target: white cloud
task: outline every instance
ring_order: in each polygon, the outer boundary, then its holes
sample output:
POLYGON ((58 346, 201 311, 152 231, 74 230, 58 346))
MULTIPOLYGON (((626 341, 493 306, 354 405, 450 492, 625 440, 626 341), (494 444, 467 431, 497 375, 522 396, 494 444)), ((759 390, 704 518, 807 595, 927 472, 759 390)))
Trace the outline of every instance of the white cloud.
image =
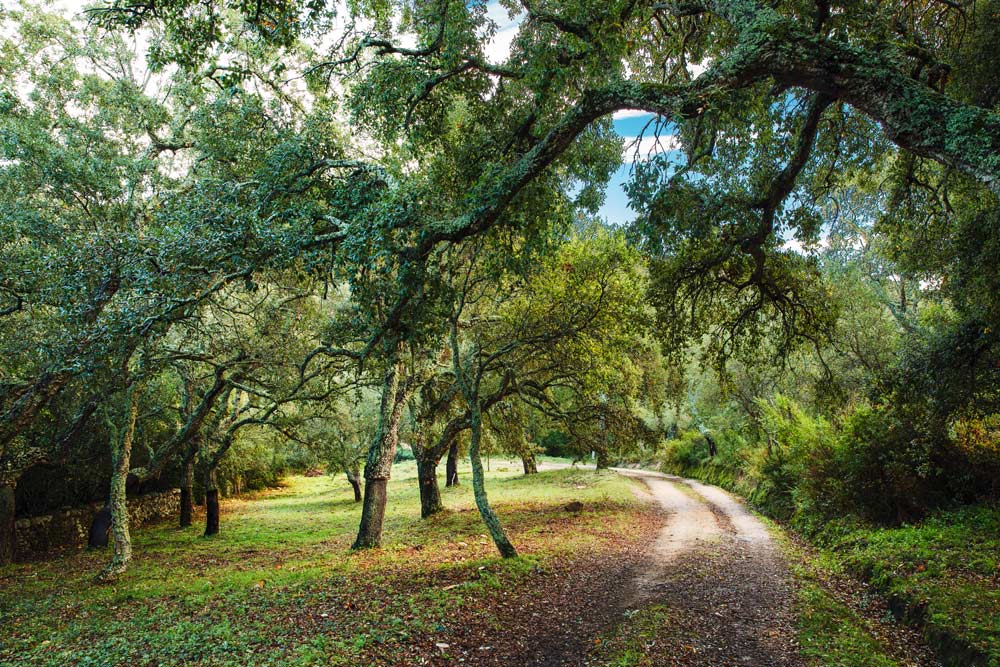
POLYGON ((702 61, 698 63, 687 63, 687 69, 691 76, 695 78, 701 75, 708 67, 710 61, 702 61))
POLYGON ((613 119, 617 120, 636 117, 651 116, 652 114, 646 111, 635 109, 625 109, 614 112, 613 119))
POLYGON ((676 135, 668 134, 662 134, 658 136, 646 135, 641 137, 633 136, 623 137, 625 141, 623 149, 623 159, 626 163, 643 162, 649 160, 652 156, 662 153, 677 150, 682 146, 676 135))
POLYGON ((509 57, 512 43, 517 34, 524 17, 523 13, 511 17, 506 9, 497 2, 492 2, 487 7, 486 16, 498 26, 496 32, 485 46, 484 51, 488 61, 494 64, 504 63, 509 57))

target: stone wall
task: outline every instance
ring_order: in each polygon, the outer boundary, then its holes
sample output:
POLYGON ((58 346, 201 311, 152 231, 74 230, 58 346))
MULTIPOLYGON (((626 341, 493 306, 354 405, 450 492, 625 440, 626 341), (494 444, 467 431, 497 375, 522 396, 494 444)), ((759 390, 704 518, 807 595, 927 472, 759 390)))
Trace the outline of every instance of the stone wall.
MULTIPOLYGON (((99 502, 83 506, 64 509, 51 514, 18 519, 16 523, 16 558, 23 561, 61 551, 82 549, 87 545, 89 529, 94 516, 104 505, 99 502)), ((180 492, 178 488, 166 491, 146 494, 128 499, 130 525, 132 529, 178 515, 180 492)))

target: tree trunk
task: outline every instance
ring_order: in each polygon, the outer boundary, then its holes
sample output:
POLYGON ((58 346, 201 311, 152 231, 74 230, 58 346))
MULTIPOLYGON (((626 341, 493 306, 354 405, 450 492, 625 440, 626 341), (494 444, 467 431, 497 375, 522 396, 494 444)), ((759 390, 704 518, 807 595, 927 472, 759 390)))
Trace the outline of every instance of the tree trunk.
POLYGON ((362 494, 360 482, 360 470, 356 467, 345 468, 345 474, 352 487, 354 494, 354 502, 361 502, 362 498, 362 494))
POLYGON ((220 516, 219 493, 217 481, 216 469, 210 465, 206 472, 205 486, 206 516, 205 530, 204 534, 206 537, 218 534, 220 529, 220 516))
POLYGON ((598 470, 605 469, 609 468, 611 463, 608 452, 602 449, 598 449, 596 453, 596 467, 598 470))
POLYGON ((109 535, 111 520, 111 510, 109 505, 105 504, 95 515, 92 521, 88 534, 88 548, 102 548, 108 546, 109 535))
POLYGON ((365 486, 362 515, 357 536, 351 549, 374 548, 381 546, 382 527, 387 497, 387 486, 398 443, 398 429, 405 400, 400 384, 400 376, 402 372, 402 363, 397 359, 387 371, 384 382, 380 409, 378 430, 369 450, 364 470, 365 486))
POLYGON ((351 549, 373 548, 380 547, 385 507, 387 499, 387 478, 366 478, 363 501, 362 516, 358 534, 351 549))
POLYGON ((714 440, 711 436, 706 434, 705 436, 707 443, 709 447, 709 455, 711 459, 717 456, 717 448, 716 444, 714 440))
POLYGON ((525 475, 537 474, 538 471, 536 457, 533 452, 526 454, 522 454, 521 458, 524 472, 525 475))
POLYGON ((478 406, 474 404, 470 409, 471 419, 470 458, 472 469, 472 479, 475 501, 481 516, 490 533, 497 548, 503 558, 517 557, 517 551, 510 541, 498 517, 490 506, 485 487, 483 466, 480 455, 480 448, 482 433, 481 415, 478 406))
POLYGON ((12 562, 15 556, 16 544, 15 486, 11 484, 1 484, 0 489, 0 565, 12 562))
POLYGON ((444 510, 441 499, 437 475, 437 463, 432 457, 425 459, 417 458, 417 466, 421 507, 421 518, 427 518, 444 510))
POLYGON ((127 503, 127 482, 138 407, 139 386, 134 382, 126 391, 126 411, 124 422, 113 429, 112 437, 114 442, 112 456, 112 477, 110 487, 111 532, 113 537, 113 552, 112 561, 98 574, 97 579, 105 582, 112 581, 125 571, 132 556, 132 552, 127 503))
POLYGON ((194 457, 193 453, 184 461, 181 481, 180 510, 179 524, 182 528, 192 526, 193 506, 194 466, 194 457))
POLYGON ((457 438, 451 442, 448 453, 446 465, 446 487, 459 486, 458 465, 458 443, 457 438))

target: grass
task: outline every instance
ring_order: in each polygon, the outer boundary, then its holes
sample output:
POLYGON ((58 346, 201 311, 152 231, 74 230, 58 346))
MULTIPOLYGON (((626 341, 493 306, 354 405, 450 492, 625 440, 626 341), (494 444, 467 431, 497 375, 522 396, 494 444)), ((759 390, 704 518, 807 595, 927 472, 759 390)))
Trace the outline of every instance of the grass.
POLYGON ((916 525, 890 529, 858 529, 834 540, 830 546, 837 559, 850 571, 870 582, 890 600, 897 612, 912 622, 921 625, 928 640, 950 664, 967 666, 976 665, 1000 666, 1000 507, 977 506, 938 514, 916 525))
MULTIPOLYGON (((855 586, 845 577, 839 564, 828 555, 795 542, 772 522, 767 521, 775 537, 786 553, 796 585, 797 629, 801 653, 810 665, 829 667, 903 667, 908 663, 901 660, 869 614, 860 613, 850 601, 856 594, 855 586), (837 584, 850 590, 837 590, 837 584)), ((886 623, 892 623, 892 619, 880 619, 886 623)))
POLYGON ((9 566, 0 570, 0 665, 299 665, 416 664, 430 652, 440 658, 461 616, 472 614, 471 628, 501 624, 496 610, 468 602, 527 586, 562 560, 609 548, 609 535, 626 535, 637 514, 646 511, 633 496, 630 481, 610 473, 561 469, 524 478, 515 465, 494 461, 489 483, 490 496, 525 557, 508 561, 498 559, 475 510, 469 485, 442 490, 448 513, 421 522, 414 464, 397 465, 390 487, 383 550, 350 553, 360 511, 343 479, 291 477, 284 488, 224 503, 221 535, 203 539, 199 525, 184 530, 166 525, 138 531, 134 538, 136 556, 128 573, 117 585, 99 586, 90 581, 109 554, 86 552, 49 561, 9 566), (581 500, 587 509, 577 514, 563 511, 570 500, 581 500))

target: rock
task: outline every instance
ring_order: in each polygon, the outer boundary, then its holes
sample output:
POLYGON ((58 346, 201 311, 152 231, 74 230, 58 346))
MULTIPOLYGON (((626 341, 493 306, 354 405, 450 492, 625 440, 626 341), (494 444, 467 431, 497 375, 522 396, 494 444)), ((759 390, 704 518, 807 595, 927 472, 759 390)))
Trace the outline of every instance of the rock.
POLYGON ((583 510, 584 506, 582 502, 578 501, 573 501, 564 506, 564 510, 568 512, 579 512, 583 510))

